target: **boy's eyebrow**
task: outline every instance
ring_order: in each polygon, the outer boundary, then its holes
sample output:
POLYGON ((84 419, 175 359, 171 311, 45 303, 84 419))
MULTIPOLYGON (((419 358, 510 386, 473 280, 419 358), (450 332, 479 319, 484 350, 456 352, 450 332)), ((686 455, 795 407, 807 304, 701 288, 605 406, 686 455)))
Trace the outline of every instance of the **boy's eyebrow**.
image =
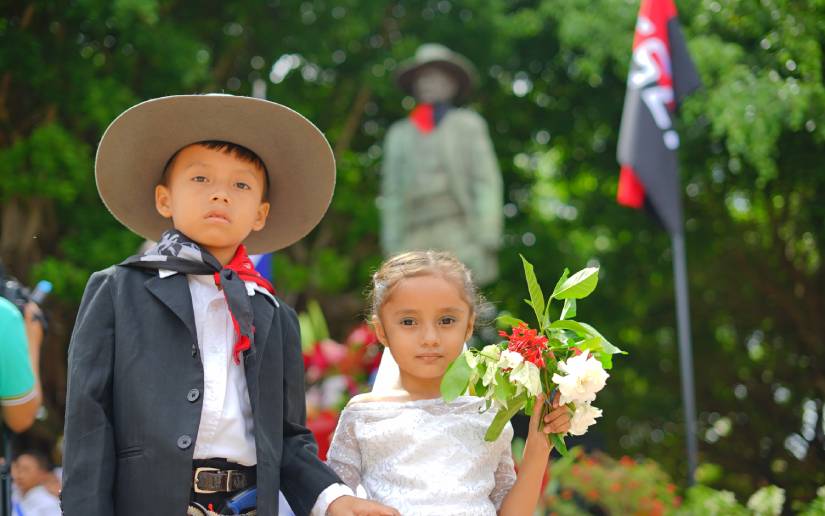
POLYGON ((208 164, 200 161, 195 161, 185 166, 183 170, 187 170, 191 168, 196 166, 200 166, 208 168, 208 164))
MULTIPOLYGON (((245 172, 256 176, 255 172, 256 170, 255 166, 250 163, 249 166, 239 166, 232 171, 239 172, 245 172)), ((209 164, 201 161, 195 161, 186 165, 182 170, 187 170, 194 167, 199 166, 206 168, 211 168, 209 164)))

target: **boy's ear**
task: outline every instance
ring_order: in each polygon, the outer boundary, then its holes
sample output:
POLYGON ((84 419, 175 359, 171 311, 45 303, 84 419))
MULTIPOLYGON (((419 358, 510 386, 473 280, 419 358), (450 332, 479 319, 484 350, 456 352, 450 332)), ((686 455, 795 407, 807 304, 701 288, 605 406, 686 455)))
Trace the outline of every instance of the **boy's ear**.
POLYGON ((256 219, 252 227, 253 231, 258 231, 264 228, 270 209, 270 203, 265 201, 260 203, 257 212, 256 219))
POLYGON ((155 202, 158 213, 165 218, 171 218, 172 214, 169 189, 166 185, 158 184, 155 189, 155 202))

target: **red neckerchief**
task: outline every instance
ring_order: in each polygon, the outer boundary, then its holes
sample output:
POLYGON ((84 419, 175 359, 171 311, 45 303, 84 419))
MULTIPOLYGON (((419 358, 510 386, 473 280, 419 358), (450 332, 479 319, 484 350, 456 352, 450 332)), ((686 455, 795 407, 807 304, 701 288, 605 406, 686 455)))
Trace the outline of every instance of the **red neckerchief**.
MULTIPOLYGON (((255 269, 253 264, 246 251, 245 246, 240 244, 233 258, 224 267, 224 269, 231 269, 244 281, 251 281, 265 289, 269 292, 274 295, 275 291, 271 283, 267 280, 255 269)), ((236 364, 240 364, 240 354, 244 351, 250 349, 250 341, 248 336, 242 334, 238 323, 234 315, 231 310, 229 310, 237 340, 233 348, 233 359, 236 364)), ((214 278, 216 286, 221 287, 221 282, 220 273, 214 273, 214 278)), ((254 326, 252 329, 254 333, 254 326)))
POLYGON ((435 110, 433 104, 419 104, 411 111, 409 117, 416 128, 423 134, 427 134, 433 131, 436 125, 435 118, 435 110))

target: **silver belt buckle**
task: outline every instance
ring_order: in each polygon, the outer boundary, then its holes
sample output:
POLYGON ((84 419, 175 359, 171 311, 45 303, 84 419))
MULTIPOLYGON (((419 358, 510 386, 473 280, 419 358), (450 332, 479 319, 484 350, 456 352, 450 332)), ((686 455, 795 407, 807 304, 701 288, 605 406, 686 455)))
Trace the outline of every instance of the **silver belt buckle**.
POLYGON ((213 490, 203 489, 199 488, 198 483, 198 475, 202 472, 217 472, 222 471, 218 468, 210 467, 197 467, 194 474, 193 489, 195 493, 204 494, 210 494, 220 492, 217 490, 213 490))

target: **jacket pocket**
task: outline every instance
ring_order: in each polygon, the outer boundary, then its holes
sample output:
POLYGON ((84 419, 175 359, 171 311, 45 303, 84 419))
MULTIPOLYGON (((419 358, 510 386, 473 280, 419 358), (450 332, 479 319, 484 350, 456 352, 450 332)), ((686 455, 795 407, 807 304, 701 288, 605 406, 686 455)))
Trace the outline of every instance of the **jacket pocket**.
POLYGON ((125 459, 142 455, 143 451, 142 447, 138 446, 133 446, 131 447, 127 447, 122 449, 117 452, 117 459, 125 459))

